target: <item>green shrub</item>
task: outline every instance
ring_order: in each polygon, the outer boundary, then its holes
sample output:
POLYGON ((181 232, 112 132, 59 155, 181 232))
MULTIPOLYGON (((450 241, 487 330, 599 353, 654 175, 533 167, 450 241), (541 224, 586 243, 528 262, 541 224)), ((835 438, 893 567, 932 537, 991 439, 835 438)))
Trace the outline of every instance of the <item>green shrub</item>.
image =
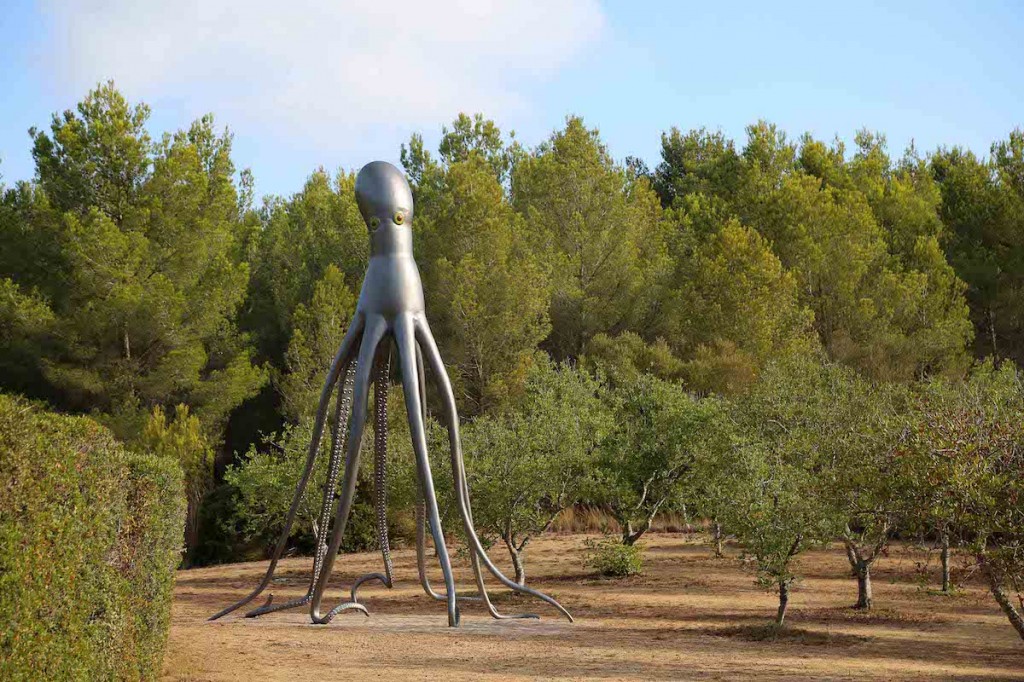
POLYGON ((642 570, 643 554, 643 546, 639 544, 629 545, 622 544, 619 540, 610 538, 598 541, 590 539, 585 540, 586 552, 584 562, 585 566, 596 569, 600 574, 611 577, 626 577, 639 574, 642 570))
POLYGON ((127 452, 106 429, 89 419, 48 413, 22 400, 0 395, 0 580, 0 680, 126 680, 154 679, 160 670, 167 635, 174 571, 180 559, 185 508, 181 469, 174 461, 127 452))

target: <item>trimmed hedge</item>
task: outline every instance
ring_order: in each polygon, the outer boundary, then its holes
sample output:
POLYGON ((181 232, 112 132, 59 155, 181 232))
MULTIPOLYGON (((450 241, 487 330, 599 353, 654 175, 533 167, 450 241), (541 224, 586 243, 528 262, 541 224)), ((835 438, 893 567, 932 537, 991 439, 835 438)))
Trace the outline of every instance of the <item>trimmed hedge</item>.
POLYGON ((183 541, 185 505, 181 469, 175 462, 126 451, 107 430, 88 418, 51 414, 21 399, 0 395, 0 680, 153 680, 160 672, 169 624, 171 592, 183 541))

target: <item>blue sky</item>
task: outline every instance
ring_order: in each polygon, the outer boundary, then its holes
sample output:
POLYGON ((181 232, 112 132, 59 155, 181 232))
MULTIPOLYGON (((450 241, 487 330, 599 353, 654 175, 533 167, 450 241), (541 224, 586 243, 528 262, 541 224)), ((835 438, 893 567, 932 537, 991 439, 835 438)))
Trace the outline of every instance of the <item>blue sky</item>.
POLYGON ((113 78, 129 98, 152 106, 151 133, 177 129, 208 111, 235 133, 235 164, 253 169, 259 193, 290 194, 316 167, 356 169, 375 157, 397 162, 399 145, 417 131, 435 146, 441 125, 461 111, 481 111, 530 146, 541 141, 570 114, 579 114, 600 131, 616 159, 632 154, 656 165, 662 130, 705 126, 742 140, 745 126, 764 117, 796 137, 807 130, 819 138, 848 140, 862 126, 885 133, 895 155, 913 139, 921 151, 955 143, 982 153, 1024 120, 1024 2, 860 2, 841 9, 822 2, 599 2, 595 0, 467 0, 378 2, 295 0, 140 2, 133 0, 0 0, 0 172, 7 183, 33 176, 27 128, 48 125, 51 113, 71 107, 98 81, 113 78))

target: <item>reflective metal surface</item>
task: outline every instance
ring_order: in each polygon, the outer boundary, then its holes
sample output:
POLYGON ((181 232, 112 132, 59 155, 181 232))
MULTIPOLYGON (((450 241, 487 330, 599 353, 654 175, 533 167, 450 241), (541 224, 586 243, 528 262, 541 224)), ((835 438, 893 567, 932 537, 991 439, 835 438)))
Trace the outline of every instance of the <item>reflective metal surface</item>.
POLYGON ((306 596, 275 606, 271 601, 245 615, 252 617, 309 603, 311 620, 325 624, 343 610, 368 611, 356 598, 359 585, 374 579, 391 588, 393 581, 386 512, 387 385, 391 360, 395 358, 404 390, 406 412, 415 456, 420 501, 417 506, 417 553, 419 581, 428 595, 446 603, 449 626, 459 626, 461 601, 482 601, 494 618, 534 618, 533 614, 501 615, 490 601, 485 585, 483 567, 507 588, 542 599, 572 621, 571 615, 551 597, 508 579, 491 561, 474 529, 467 480, 458 427, 458 417, 452 388, 424 312, 424 295, 412 248, 413 197, 404 175, 391 164, 377 161, 366 165, 358 174, 355 187, 357 203, 369 230, 371 254, 354 318, 331 367, 321 395, 308 456, 283 530, 264 579, 247 597, 211 617, 215 620, 251 602, 269 586, 288 538, 301 499, 318 456, 332 393, 338 386, 335 419, 312 574, 306 596), (350 600, 323 611, 323 598, 348 521, 355 494, 361 443, 367 416, 370 385, 374 383, 376 519, 385 572, 363 575, 353 582, 350 600), (468 542, 477 591, 473 597, 457 594, 450 559, 445 543, 428 456, 425 428, 425 357, 444 404, 456 501, 468 542), (444 593, 435 592, 426 576, 426 530, 430 530, 445 583, 444 593), (345 460, 344 476, 337 486, 342 452, 345 460), (339 500, 332 525, 330 519, 337 494, 339 500))

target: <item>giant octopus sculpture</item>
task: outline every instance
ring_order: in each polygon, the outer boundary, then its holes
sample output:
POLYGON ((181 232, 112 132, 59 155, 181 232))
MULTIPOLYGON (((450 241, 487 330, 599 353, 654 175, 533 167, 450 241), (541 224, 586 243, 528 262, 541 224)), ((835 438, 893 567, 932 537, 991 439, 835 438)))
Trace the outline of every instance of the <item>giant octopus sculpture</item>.
POLYGON ((332 394, 337 387, 330 453, 320 512, 314 560, 309 588, 303 597, 275 605, 269 597, 265 604, 245 614, 248 618, 308 604, 313 623, 326 624, 337 614, 351 608, 369 614, 358 600, 357 589, 366 581, 377 580, 389 588, 394 584, 386 515, 387 402, 392 342, 397 356, 416 464, 418 485, 417 522, 417 554, 419 581, 428 596, 447 603, 449 627, 460 625, 460 601, 481 601, 494 618, 536 618, 533 614, 502 615, 488 597, 481 564, 507 588, 545 600, 572 622, 571 614, 551 597, 510 580, 490 560, 475 531, 459 434, 459 423, 451 384, 425 315, 423 290, 412 247, 413 198, 405 176, 389 163, 377 161, 364 166, 357 176, 355 191, 359 209, 369 229, 371 254, 354 317, 333 361, 321 394, 308 455, 281 535, 263 580, 248 596, 209 618, 217 619, 251 602, 268 587, 284 549, 298 508, 317 458, 332 394), (385 571, 361 576, 352 585, 350 599, 324 611, 322 601, 349 517, 356 488, 362 438, 367 417, 371 381, 375 383, 375 499, 377 530, 385 571), (426 395, 424 355, 443 401, 457 505, 468 541, 477 594, 472 596, 457 594, 449 555, 445 544, 429 462, 424 424, 426 395), (426 577, 425 522, 431 533, 446 587, 442 594, 435 591, 426 577), (332 528, 328 522, 334 506, 343 450, 345 463, 338 505, 332 528))

